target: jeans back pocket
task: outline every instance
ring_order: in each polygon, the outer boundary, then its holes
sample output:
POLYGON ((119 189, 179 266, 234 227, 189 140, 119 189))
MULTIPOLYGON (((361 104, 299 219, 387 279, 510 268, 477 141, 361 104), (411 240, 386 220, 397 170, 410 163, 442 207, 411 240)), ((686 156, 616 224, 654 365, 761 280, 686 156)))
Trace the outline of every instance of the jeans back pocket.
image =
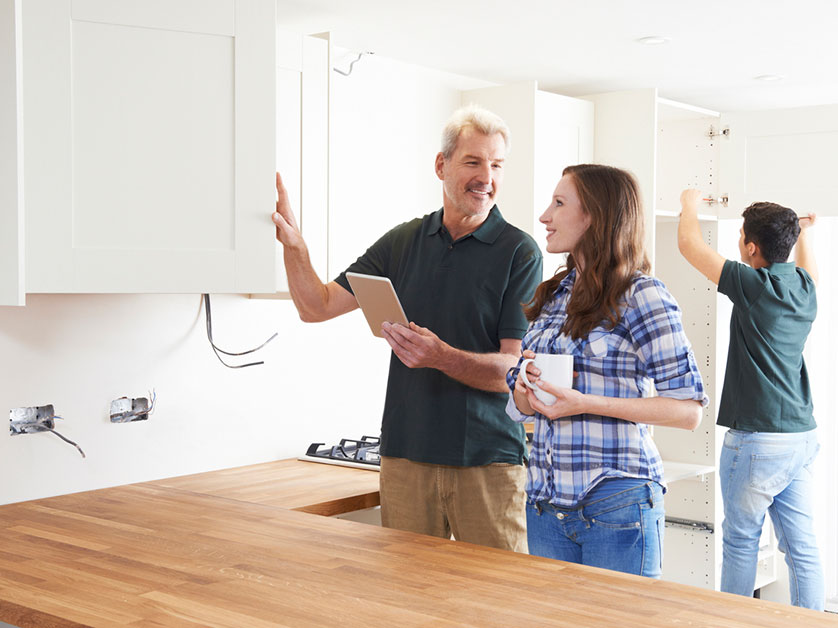
POLYGON ((792 468, 795 456, 793 451, 785 451, 785 452, 752 454, 751 458, 749 483, 752 488, 763 491, 769 491, 788 484, 793 477, 792 468))

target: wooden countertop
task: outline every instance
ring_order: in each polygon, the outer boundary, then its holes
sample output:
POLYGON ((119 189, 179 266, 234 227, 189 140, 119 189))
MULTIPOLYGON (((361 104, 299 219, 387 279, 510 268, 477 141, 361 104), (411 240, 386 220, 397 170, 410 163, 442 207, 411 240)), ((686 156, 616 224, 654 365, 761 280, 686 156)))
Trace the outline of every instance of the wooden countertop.
POLYGON ((379 475, 378 471, 288 459, 273 462, 172 478, 148 483, 154 486, 187 491, 329 516, 376 506, 380 504, 379 491, 379 475))
POLYGON ((0 620, 19 626, 237 626, 481 626, 685 626, 838 626, 835 616, 717 592, 310 514, 303 511, 339 511, 357 501, 368 504, 378 473, 292 460, 0 506, 0 620))

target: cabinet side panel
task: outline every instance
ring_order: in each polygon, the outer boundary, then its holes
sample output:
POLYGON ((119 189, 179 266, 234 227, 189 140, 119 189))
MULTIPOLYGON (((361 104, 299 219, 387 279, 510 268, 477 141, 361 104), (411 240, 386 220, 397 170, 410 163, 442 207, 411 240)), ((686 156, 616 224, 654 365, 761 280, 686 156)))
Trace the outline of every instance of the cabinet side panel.
MULTIPOLYGON (((655 205, 657 212, 669 212, 677 215, 680 211, 680 192, 687 187, 701 190, 706 198, 710 196, 716 198, 718 194, 719 168, 719 143, 727 140, 709 136, 708 131, 711 125, 718 126, 718 118, 705 117, 685 120, 658 119, 658 153, 656 182, 656 200, 655 205)), ((715 204, 705 202, 700 209, 701 215, 716 215, 719 209, 715 204)))
POLYGON ((498 194, 498 205, 505 219, 510 223, 532 235, 535 233, 538 223, 533 217, 536 205, 534 194, 534 174, 536 170, 535 151, 536 118, 535 111, 536 85, 533 81, 497 87, 489 87, 463 92, 462 101, 464 105, 473 103, 486 108, 503 118, 510 130, 511 138, 511 148, 504 165, 504 178, 498 194))
POLYGON ((713 532, 692 530, 678 525, 667 525, 665 530, 663 560, 662 578, 668 581, 705 588, 714 589, 718 581, 716 561, 719 532, 713 532))
POLYGON ((20 0, 1 0, 0 5, 0 85, 11 86, 0 90, 0 305, 24 305, 24 222, 22 116, 22 108, 20 0))
POLYGON ((544 256, 544 279, 551 277, 567 257, 563 254, 551 254, 546 252, 546 231, 539 221, 539 217, 552 202, 552 195, 565 167, 581 163, 591 163, 593 159, 593 141, 594 105, 588 101, 537 90, 535 115, 534 204, 532 219, 533 235, 540 247, 544 256))
POLYGON ((652 262, 654 257, 655 167, 657 155, 656 132, 657 110, 657 93, 655 89, 641 89, 588 96, 595 104, 594 158, 596 162, 625 169, 633 173, 639 185, 645 212, 646 248, 652 262))

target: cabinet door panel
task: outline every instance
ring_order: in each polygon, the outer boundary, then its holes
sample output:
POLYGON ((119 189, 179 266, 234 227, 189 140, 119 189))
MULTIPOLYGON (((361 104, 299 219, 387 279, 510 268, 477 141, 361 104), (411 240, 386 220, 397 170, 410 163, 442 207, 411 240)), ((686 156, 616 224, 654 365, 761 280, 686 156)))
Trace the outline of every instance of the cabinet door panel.
POLYGON ((27 180, 27 292, 244 292, 273 286, 274 246, 269 222, 274 164, 274 6, 269 0, 238 2, 233 0, 157 2, 81 0, 35 0, 24 8, 26 164, 33 176, 27 180))
POLYGON ((835 195, 834 173, 838 170, 838 156, 834 150, 838 137, 838 104, 800 109, 758 111, 722 115, 722 125, 730 128, 730 138, 721 142, 722 167, 719 192, 729 194, 729 206, 723 215, 739 218, 744 207, 755 201, 772 201, 791 207, 801 215, 813 211, 824 217, 838 215, 833 199, 835 195))
POLYGON ((594 107, 590 102, 538 90, 535 81, 502 86, 477 89, 463 92, 463 103, 477 103, 500 115, 510 128, 512 149, 507 162, 498 204, 506 220, 533 236, 544 254, 544 277, 549 278, 564 261, 564 255, 553 255, 546 252, 546 232, 538 219, 551 202, 552 194, 564 168, 571 165, 593 161, 594 107))
POLYGON ((24 305, 23 254, 24 250, 23 221, 22 120, 21 116, 22 104, 21 93, 20 0, 4 0, 0 5, 0 85, 5 86, 0 92, 0 305, 24 305))
MULTIPOLYGON (((277 66, 277 167, 282 177, 292 209, 296 214, 298 224, 302 224, 301 215, 301 196, 300 192, 301 170, 301 135, 300 131, 301 109, 301 71, 277 66)), ((275 288, 276 292, 288 292, 287 278, 284 265, 282 245, 277 242, 275 246, 275 258, 277 281, 275 288)))

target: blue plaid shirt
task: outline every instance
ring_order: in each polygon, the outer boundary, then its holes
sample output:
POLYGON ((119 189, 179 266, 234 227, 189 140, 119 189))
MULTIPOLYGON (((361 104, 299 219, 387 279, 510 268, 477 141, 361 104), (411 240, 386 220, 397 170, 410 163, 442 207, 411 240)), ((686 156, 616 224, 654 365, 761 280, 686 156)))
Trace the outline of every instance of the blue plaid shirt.
MULTIPOLYGON (((536 352, 574 355, 574 388, 582 393, 629 398, 650 397, 652 380, 659 396, 708 402, 691 346, 683 330, 680 308, 660 280, 638 273, 627 293, 620 320, 612 331, 598 325, 584 338, 575 340, 559 332, 567 318, 566 309, 576 277, 575 269, 560 283, 552 300, 547 303, 522 340, 522 348, 536 352)), ((585 414, 551 420, 536 412, 534 420, 533 444, 528 467, 527 495, 535 502, 545 501, 560 507, 573 507, 579 504, 596 484, 608 477, 620 477, 650 479, 663 484, 663 465, 647 425, 604 416, 585 414)), ((510 393, 506 411, 513 420, 521 422, 534 419, 518 410, 510 393)), ((507 384, 513 390, 523 357, 507 375, 507 384)))

